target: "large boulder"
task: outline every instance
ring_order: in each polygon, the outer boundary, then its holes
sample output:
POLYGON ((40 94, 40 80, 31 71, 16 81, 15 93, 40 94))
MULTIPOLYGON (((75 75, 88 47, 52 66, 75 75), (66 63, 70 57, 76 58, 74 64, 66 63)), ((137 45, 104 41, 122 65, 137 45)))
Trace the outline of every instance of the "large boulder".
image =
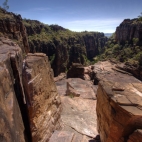
POLYGON ((142 84, 137 82, 133 83, 120 82, 104 81, 100 81, 99 86, 97 93, 97 109, 96 107, 97 113, 97 120, 98 130, 100 134, 101 142, 124 142, 128 141, 129 142, 133 142, 138 141, 136 142, 141 142, 142 138, 142 111, 141 107, 142 101, 142 84))
POLYGON ((24 126, 21 113, 20 108, 18 103, 21 103, 21 105, 25 103, 25 100, 22 91, 21 75, 22 71, 22 53, 20 47, 8 39, 2 38, 0 38, 0 141, 3 142, 14 142, 12 141, 19 142, 25 142, 26 133, 24 134, 25 129, 24 126), (19 96, 21 101, 22 102, 18 102, 17 99, 19 100, 19 96))
POLYGON ((59 95, 58 95, 56 87, 53 78, 53 74, 51 69, 50 64, 46 55, 42 53, 31 54, 29 53, 26 58, 24 62, 23 69, 23 80, 24 88, 26 96, 28 112, 29 120, 30 124, 30 128, 32 135, 32 140, 33 142, 44 141, 48 141, 54 130, 60 128, 60 123, 59 123, 61 107, 61 103, 59 95))

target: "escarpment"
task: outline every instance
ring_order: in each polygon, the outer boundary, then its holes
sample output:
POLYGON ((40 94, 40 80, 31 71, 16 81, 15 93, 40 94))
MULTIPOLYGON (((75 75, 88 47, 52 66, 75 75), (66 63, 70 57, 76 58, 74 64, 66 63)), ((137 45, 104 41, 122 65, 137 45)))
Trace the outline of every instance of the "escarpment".
POLYGON ((0 9, 0 36, 4 36, 9 38, 13 40, 18 43, 23 52, 23 54, 28 53, 29 51, 29 45, 27 35, 26 29, 24 25, 23 24, 22 19, 20 15, 17 15, 11 12, 7 12, 7 11, 1 8, 0 9))
POLYGON ((53 73, 46 55, 41 53, 42 54, 28 54, 25 60, 23 60, 23 53, 21 48, 17 44, 6 38, 0 37, 0 79, 1 77, 0 88, 1 95, 0 104, 0 128, 1 126, 0 133, 0 141, 12 142, 14 141, 19 142, 30 141, 28 142, 34 141, 32 142, 41 141, 48 141, 53 131, 60 128, 60 121, 59 123, 60 118, 61 106, 60 98, 57 92, 55 84, 53 78, 53 73))
POLYGON ((133 40, 137 39, 136 43, 133 44, 142 45, 142 23, 139 19, 135 19, 129 20, 131 19, 125 19, 116 29, 116 41, 124 44, 126 42, 131 43, 136 42, 133 40))

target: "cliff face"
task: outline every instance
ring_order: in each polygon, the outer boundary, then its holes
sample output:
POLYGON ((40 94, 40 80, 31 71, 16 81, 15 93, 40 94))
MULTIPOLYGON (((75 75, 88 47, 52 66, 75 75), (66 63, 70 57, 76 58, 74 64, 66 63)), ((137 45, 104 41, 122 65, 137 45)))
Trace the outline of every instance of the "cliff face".
POLYGON ((26 93, 28 113, 30 125, 30 129, 32 134, 32 141, 35 142, 44 141, 48 141, 52 134, 54 130, 59 128, 60 126, 59 120, 60 116, 61 108, 61 102, 54 83, 52 69, 51 71, 50 64, 46 55, 41 53, 37 53, 35 54, 28 54, 24 62, 23 75, 23 79, 24 89, 26 93))
POLYGON ((131 19, 133 20, 127 19, 126 19, 120 24, 121 25, 117 27, 116 32, 116 41, 121 43, 125 43, 127 40, 129 43, 133 43, 133 39, 136 38, 138 39, 138 43, 136 44, 142 45, 142 22, 137 19, 131 19))
POLYGON ((3 9, 0 8, 0 36, 4 36, 9 38, 17 42, 22 49, 23 53, 28 53, 29 51, 29 46, 27 36, 26 29, 22 22, 22 19, 20 15, 17 15, 11 12, 8 12, 3 9))
POLYGON ((30 52, 34 53, 37 52, 41 52, 46 54, 49 58, 51 62, 51 65, 54 71, 55 76, 59 75, 62 72, 66 72, 64 71, 68 70, 72 63, 73 62, 81 63, 82 64, 86 64, 86 63, 88 59, 92 60, 94 56, 98 55, 100 53, 104 46, 107 39, 104 35, 103 33, 87 32, 78 33, 76 32, 72 32, 62 27, 57 25, 53 25, 49 26, 41 23, 39 21, 31 20, 23 20, 23 22, 27 30, 28 36, 29 38, 30 52))
POLYGON ((25 141, 24 136, 24 129, 25 131, 24 124, 22 119, 22 115, 20 111, 20 106, 17 104, 20 103, 21 105, 24 104, 24 97, 22 91, 21 77, 20 79, 22 68, 22 54, 21 50, 18 45, 17 45, 9 40, 4 38, 0 38, 0 86, 0 92, 1 96, 0 103, 0 128, 0 141, 5 141, 9 142, 16 141, 23 142, 25 141), (20 93, 18 93, 18 88, 20 93), (19 101, 19 102, 17 101, 18 99, 19 101), (16 73, 16 77, 15 75, 16 73), (19 99, 20 97, 20 101, 19 99))
POLYGON ((28 54, 23 63, 23 53, 20 47, 15 43, 8 39, 1 37, 0 40, 0 89, 1 96, 0 103, 0 127, 1 125, 0 134, 0 141, 4 141, 11 142, 15 141, 18 142, 31 141, 35 142, 40 141, 48 141, 53 131, 59 128, 60 126, 59 120, 60 118, 61 105, 60 98, 57 92, 53 78, 53 73, 48 60, 47 56, 44 54, 28 54))

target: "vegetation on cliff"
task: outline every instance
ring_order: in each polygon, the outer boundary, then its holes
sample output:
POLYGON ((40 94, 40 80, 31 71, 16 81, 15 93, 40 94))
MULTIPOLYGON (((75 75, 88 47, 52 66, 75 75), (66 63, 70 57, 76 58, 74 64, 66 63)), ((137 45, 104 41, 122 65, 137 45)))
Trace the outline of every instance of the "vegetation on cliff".
POLYGON ((133 20, 128 19, 124 20, 120 25, 121 26, 117 27, 116 31, 109 39, 106 44, 104 52, 99 56, 98 57, 99 60, 105 59, 105 60, 114 58, 115 59, 121 62, 128 62, 132 64, 138 65, 142 65, 142 31, 141 33, 142 26, 142 22, 141 22, 138 17, 137 19, 131 19, 133 20))
POLYGON ((51 65, 54 71, 55 75, 55 76, 62 72, 63 72, 67 71, 73 62, 75 62, 80 63, 85 65, 90 63, 93 59, 93 57, 101 53, 105 44, 107 40, 103 33, 95 32, 86 32, 88 31, 80 32, 74 32, 64 28, 58 25, 50 25, 44 24, 38 21, 34 20, 23 19, 23 22, 27 30, 28 38, 29 40, 30 52, 34 53, 35 52, 42 52, 46 54, 49 58, 51 62, 51 65))

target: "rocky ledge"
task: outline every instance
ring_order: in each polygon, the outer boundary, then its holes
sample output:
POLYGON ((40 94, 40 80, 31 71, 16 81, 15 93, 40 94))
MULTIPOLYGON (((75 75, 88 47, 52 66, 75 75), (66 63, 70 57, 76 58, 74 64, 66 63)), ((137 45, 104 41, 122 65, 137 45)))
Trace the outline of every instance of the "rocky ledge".
POLYGON ((101 140, 101 142, 133 142, 138 141, 136 142, 141 142, 142 138, 142 88, 142 84, 140 83, 125 83, 116 82, 102 81, 99 83, 99 87, 97 93, 97 116, 98 130, 100 134, 101 140))

